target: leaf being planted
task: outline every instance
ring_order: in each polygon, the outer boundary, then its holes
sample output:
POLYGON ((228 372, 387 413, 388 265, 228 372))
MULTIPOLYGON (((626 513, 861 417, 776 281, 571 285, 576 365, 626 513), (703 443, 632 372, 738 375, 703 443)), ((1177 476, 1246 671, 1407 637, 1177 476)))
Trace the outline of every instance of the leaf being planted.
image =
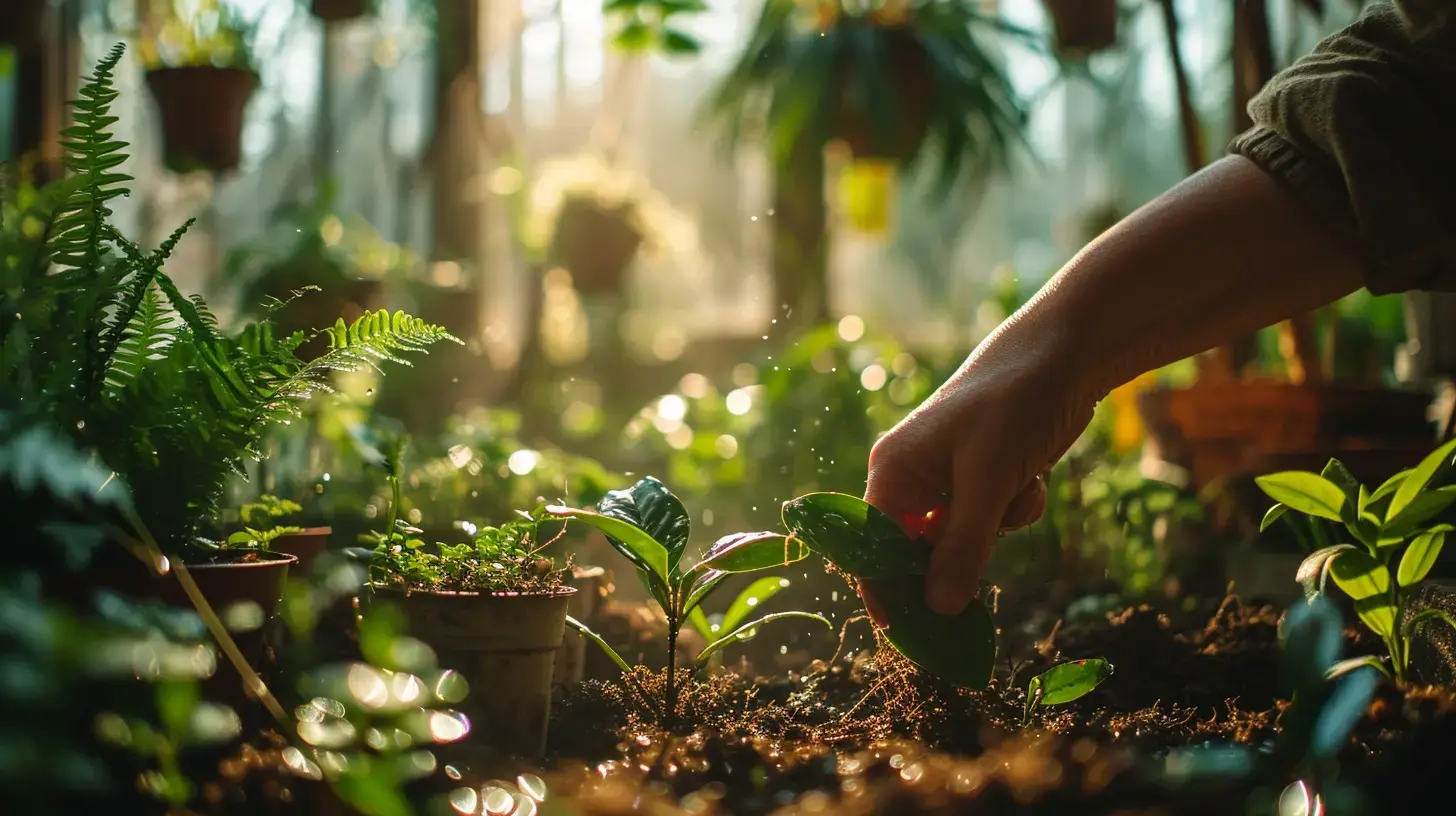
POLYGON ((1059 705, 1074 701, 1092 691, 1113 674, 1113 665, 1104 659, 1097 658, 1072 661, 1056 666, 1033 678, 1028 685, 1026 695, 1026 708, 1027 714, 1038 706, 1059 705))
POLYGON ((782 512, 783 521, 794 537, 842 570, 862 579, 925 574, 929 569, 930 545, 922 540, 913 540, 890 518, 858 497, 828 492, 809 494, 785 503, 782 512))
POLYGON ((802 542, 793 537, 771 532, 735 533, 719 539, 699 563, 699 568, 708 568, 730 573, 751 572, 779 566, 786 566, 807 557, 809 550, 802 542))
POLYGON ((1256 477, 1256 484, 1271 498, 1297 512, 1338 522, 1342 520, 1342 511, 1347 498, 1341 487, 1315 473, 1304 471, 1287 471, 1256 477))
POLYGON ((976 689, 984 688, 990 680, 996 651, 994 623, 986 606, 978 600, 972 601, 961 614, 951 617, 940 615, 929 608, 924 597, 924 579, 920 576, 898 576, 863 580, 866 587, 875 597, 883 609, 887 624, 884 634, 893 646, 923 671, 961 687, 976 689))

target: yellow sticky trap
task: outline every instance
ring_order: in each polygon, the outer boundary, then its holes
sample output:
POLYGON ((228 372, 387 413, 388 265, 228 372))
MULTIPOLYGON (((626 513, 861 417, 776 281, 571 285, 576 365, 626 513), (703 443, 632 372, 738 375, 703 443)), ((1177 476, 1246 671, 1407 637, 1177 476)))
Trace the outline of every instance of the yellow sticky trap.
POLYGON ((896 169, 894 162, 882 160, 854 160, 847 165, 841 175, 839 183, 840 205, 850 225, 857 231, 878 235, 883 234, 889 230, 895 198, 896 169))

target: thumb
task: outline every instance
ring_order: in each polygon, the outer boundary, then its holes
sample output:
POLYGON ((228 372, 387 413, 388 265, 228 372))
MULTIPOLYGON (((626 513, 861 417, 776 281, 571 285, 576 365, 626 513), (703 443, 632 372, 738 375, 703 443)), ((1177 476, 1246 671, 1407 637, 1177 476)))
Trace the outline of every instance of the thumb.
POLYGON ((931 552, 931 562, 926 585, 926 600, 931 609, 939 614, 950 616, 960 614, 977 594, 979 584, 990 558, 1007 502, 1003 500, 988 500, 989 493, 973 488, 968 479, 957 473, 952 501, 948 510, 944 531, 931 552))

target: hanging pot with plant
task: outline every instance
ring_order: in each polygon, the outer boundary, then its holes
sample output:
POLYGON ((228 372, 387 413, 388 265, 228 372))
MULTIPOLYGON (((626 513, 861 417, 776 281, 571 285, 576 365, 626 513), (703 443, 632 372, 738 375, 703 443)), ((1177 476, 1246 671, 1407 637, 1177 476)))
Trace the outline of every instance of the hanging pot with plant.
POLYGON ((222 173, 236 169, 240 164, 242 127, 247 104, 258 86, 258 74, 246 68, 202 66, 155 68, 147 72, 147 83, 158 106, 162 128, 164 160, 167 167, 174 172, 208 171, 222 173))
POLYGON ((369 0, 312 0, 311 5, 312 13, 321 20, 331 23, 348 21, 363 17, 368 13, 370 4, 369 0))
POLYGON ((8 0, 6 13, 0 14, 0 45, 5 45, 21 50, 27 50, 40 44, 43 38, 45 18, 49 0, 8 0))
POLYGON ((1052 22, 1055 48, 1063 56, 1081 58, 1110 48, 1116 44, 1118 37, 1118 0, 1043 0, 1046 11, 1052 22))
MULTIPOLYGON (((411 634, 433 649, 441 666, 460 672, 472 689, 461 708, 472 722, 472 736, 501 755, 534 759, 544 755, 555 659, 562 645, 569 605, 578 590, 564 583, 565 571, 539 553, 547 542, 537 542, 537 529, 544 516, 537 512, 500 526, 481 528, 472 543, 426 547, 418 529, 391 518, 369 554, 372 601, 391 603, 402 609, 411 634)), ((401 480, 392 477, 395 509, 399 506, 401 480)))
POLYGON ((625 202, 616 207, 608 207, 589 197, 570 195, 562 204, 552 244, 552 257, 571 273, 574 287, 584 294, 599 294, 619 291, 627 270, 644 242, 644 236, 633 223, 633 203, 625 202))

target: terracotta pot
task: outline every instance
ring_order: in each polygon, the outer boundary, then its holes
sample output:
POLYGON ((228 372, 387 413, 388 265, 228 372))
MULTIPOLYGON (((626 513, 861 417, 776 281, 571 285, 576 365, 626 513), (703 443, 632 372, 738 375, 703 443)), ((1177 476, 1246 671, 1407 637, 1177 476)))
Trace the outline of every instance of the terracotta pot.
POLYGON ((1117 0, 1044 0, 1044 5, 1053 25, 1056 50, 1066 56, 1085 56, 1111 47, 1116 44, 1118 36, 1118 9, 1117 0))
MULTIPOLYGON (((569 585, 577 591, 568 604, 568 614, 589 626, 607 594, 609 580, 605 569, 600 567, 588 568, 575 567, 569 585)), ((590 648, 583 637, 569 637, 564 639, 555 659, 553 674, 553 685, 565 685, 579 683, 585 676, 586 649, 590 648)))
POLYGON ((630 221, 631 204, 615 210, 603 208, 588 198, 570 197, 562 205, 553 239, 552 254, 571 273, 575 289, 584 294, 601 294, 619 291, 627 270, 643 244, 644 237, 630 221))
POLYGON ((851 64, 841 65, 841 74, 847 78, 838 91, 839 107, 833 120, 834 135, 843 140, 856 158, 905 161, 914 156, 927 136, 930 111, 934 97, 933 63, 929 53, 921 42, 907 29, 877 29, 875 35, 883 38, 886 51, 885 64, 889 66, 888 82, 896 112, 894 116, 875 116, 869 112, 870 100, 858 96, 865 82, 853 76, 858 67, 851 64))
POLYGON ((368 13, 369 0, 312 0, 312 11, 315 16, 326 22, 341 22, 359 18, 368 13))
POLYGON ((469 717, 475 741, 504 754, 533 759, 544 755, 555 657, 564 640, 565 621, 570 601, 578 590, 566 586, 550 594, 501 594, 408 592, 377 588, 375 596, 398 603, 407 617, 409 633, 434 649, 440 666, 461 672, 470 685, 469 694, 459 709, 469 717))
MULTIPOLYGON (((291 565, 297 562, 297 557, 279 552, 223 551, 211 563, 186 565, 186 569, 209 604, 224 622, 228 621, 229 611, 252 607, 262 612, 257 627, 231 633, 243 656, 255 671, 262 672, 266 656, 265 629, 261 624, 274 615, 291 565)), ((136 561, 89 575, 91 587, 109 589, 137 601, 155 601, 179 609, 195 609, 174 572, 158 576, 136 561)), ((244 688, 241 676, 219 648, 216 673, 202 683, 203 697, 232 706, 246 721, 254 701, 244 688)))
POLYGON ((307 574, 311 569, 315 561, 327 550, 329 537, 332 531, 332 527, 306 528, 295 534, 280 536, 271 543, 270 547, 272 551, 294 556, 297 560, 296 573, 307 574))
POLYGON ((5 13, 0 15, 0 44, 14 47, 21 50, 27 50, 41 44, 44 32, 44 23, 49 0, 7 0, 5 13))
POLYGON ((214 172, 226 172, 238 168, 241 155, 241 131, 246 107, 259 82, 257 74, 247 69, 194 66, 151 70, 147 74, 147 82, 158 105, 162 125, 165 163, 174 172, 187 172, 202 169, 214 172))

